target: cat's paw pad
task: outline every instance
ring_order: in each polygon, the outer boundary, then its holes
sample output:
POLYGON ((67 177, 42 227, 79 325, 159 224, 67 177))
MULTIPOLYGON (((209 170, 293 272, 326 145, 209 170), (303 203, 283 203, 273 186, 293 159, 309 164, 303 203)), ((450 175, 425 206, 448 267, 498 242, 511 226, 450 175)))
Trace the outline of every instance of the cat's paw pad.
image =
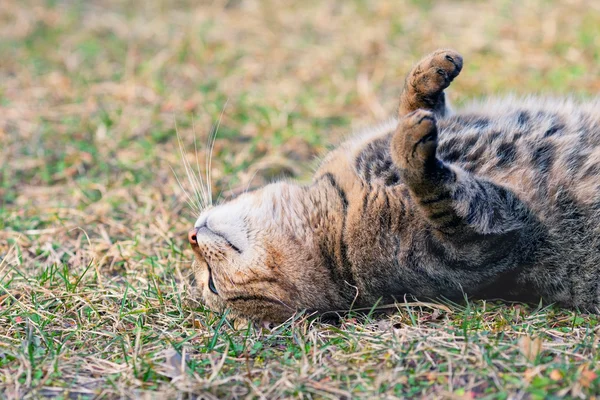
POLYGON ((426 100, 430 98, 434 100, 447 88, 456 76, 458 76, 463 66, 463 60, 461 55, 453 50, 445 49, 443 50, 438 50, 421 60, 413 69, 408 77, 407 82, 413 90, 415 95, 421 96, 426 100))
POLYGON ((437 136, 438 132, 435 117, 433 112, 427 110, 419 109, 407 115, 401 120, 392 140, 392 149, 396 155, 400 167, 405 170, 412 169, 422 169, 429 162, 434 161, 437 147, 437 136))

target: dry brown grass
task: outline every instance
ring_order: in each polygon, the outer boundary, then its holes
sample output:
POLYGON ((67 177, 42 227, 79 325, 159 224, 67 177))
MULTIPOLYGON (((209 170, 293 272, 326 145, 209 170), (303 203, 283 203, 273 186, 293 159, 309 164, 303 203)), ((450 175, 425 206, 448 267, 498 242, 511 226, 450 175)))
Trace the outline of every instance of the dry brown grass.
POLYGON ((595 1, 374 1, 288 2, 236 0, 203 2, 51 1, 2 0, 0 15, 0 398, 72 397, 255 398, 433 397, 440 398, 523 398, 551 396, 588 397, 600 393, 597 317, 557 309, 486 303, 455 305, 401 304, 387 316, 345 317, 336 326, 302 316, 272 331, 238 330, 194 301, 188 281, 191 256, 183 236, 195 217, 170 167, 183 179, 185 175, 174 129, 180 133, 189 160, 195 164, 194 139, 198 139, 200 166, 205 162, 204 140, 224 109, 214 153, 213 174, 214 194, 261 183, 281 173, 307 178, 313 157, 354 129, 375 122, 393 110, 404 73, 417 58, 438 47, 454 47, 465 55, 466 69, 452 87, 451 100, 459 105, 471 98, 494 93, 569 92, 590 96, 600 90, 600 5, 595 1))

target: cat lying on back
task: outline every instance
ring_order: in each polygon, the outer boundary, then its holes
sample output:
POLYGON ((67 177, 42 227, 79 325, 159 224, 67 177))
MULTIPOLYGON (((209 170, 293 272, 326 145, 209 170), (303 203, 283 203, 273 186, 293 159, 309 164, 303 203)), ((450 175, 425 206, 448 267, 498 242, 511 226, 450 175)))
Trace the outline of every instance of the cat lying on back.
POLYGON ((333 150, 324 160, 308 186, 279 181, 202 212, 188 236, 196 257, 194 270, 203 302, 214 311, 229 308, 233 315, 260 321, 280 322, 302 309, 320 312, 372 306, 379 301, 390 302, 411 295, 421 299, 478 297, 551 302, 592 312, 600 311, 600 102, 582 103, 537 98, 495 100, 449 115, 443 92, 462 69, 462 57, 452 50, 439 50, 420 61, 407 76, 396 118, 357 137, 333 150))

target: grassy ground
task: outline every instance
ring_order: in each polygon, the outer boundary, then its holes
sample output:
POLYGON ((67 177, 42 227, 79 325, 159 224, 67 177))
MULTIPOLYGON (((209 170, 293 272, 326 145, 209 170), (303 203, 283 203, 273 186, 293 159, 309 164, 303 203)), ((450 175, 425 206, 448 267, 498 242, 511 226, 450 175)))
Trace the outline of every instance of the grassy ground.
POLYGON ((449 46, 463 53, 466 65, 462 76, 453 84, 451 98, 457 106, 471 98, 493 93, 570 92, 586 95, 600 92, 600 8, 596 1, 409 1, 250 1, 170 2, 2 0, 0 11, 0 393, 0 398, 72 397, 223 398, 385 398, 408 397, 455 398, 502 398, 587 397, 600 395, 599 317, 551 308, 476 302, 461 304, 400 304, 385 315, 361 317, 350 315, 334 325, 302 316, 274 330, 233 329, 224 317, 212 314, 194 300, 189 282, 191 254, 184 238, 195 217, 171 169, 189 190, 175 134, 179 130, 188 160, 195 163, 194 139, 198 142, 198 160, 204 166, 206 138, 223 110, 212 168, 214 196, 285 174, 307 179, 312 159, 353 129, 375 122, 393 110, 404 74, 416 59, 435 48, 449 46))

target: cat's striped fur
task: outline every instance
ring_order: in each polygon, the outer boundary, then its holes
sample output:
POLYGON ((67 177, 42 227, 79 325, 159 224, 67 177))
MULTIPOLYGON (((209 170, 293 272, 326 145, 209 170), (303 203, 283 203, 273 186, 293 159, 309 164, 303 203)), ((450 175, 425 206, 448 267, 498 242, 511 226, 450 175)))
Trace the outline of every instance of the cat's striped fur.
POLYGON ((228 306, 234 314, 258 320, 282 321, 299 309, 323 311, 363 307, 412 295, 422 299, 476 297, 552 302, 597 313, 600 307, 600 103, 535 98, 490 100, 448 116, 443 91, 462 68, 462 57, 451 50, 440 50, 424 58, 407 77, 397 117, 348 141, 326 156, 310 185, 303 186, 288 182, 275 183, 203 212, 189 235, 197 257, 195 272, 203 300, 209 307, 220 310, 228 306))

